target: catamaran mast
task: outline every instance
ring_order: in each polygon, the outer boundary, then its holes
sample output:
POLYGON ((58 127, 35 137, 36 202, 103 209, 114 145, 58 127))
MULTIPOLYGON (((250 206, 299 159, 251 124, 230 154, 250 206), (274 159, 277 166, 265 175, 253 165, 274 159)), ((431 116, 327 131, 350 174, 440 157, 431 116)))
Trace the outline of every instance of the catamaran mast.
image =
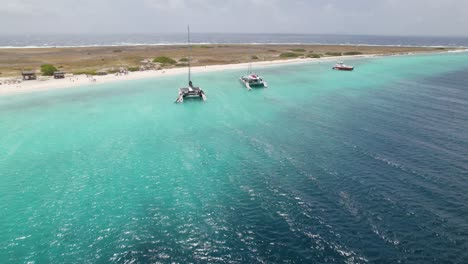
POLYGON ((190 29, 189 25, 187 26, 188 32, 188 44, 189 50, 188 67, 188 79, 190 85, 191 82, 191 56, 192 50, 190 38, 190 29))

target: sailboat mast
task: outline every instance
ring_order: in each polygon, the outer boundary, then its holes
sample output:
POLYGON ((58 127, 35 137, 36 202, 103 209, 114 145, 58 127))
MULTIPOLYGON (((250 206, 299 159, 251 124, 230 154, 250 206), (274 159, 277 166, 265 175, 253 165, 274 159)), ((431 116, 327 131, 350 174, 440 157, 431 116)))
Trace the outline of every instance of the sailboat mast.
POLYGON ((191 56, 192 50, 190 38, 190 29, 189 25, 187 26, 188 32, 188 46, 189 50, 188 67, 188 80, 190 84, 191 81, 191 56))

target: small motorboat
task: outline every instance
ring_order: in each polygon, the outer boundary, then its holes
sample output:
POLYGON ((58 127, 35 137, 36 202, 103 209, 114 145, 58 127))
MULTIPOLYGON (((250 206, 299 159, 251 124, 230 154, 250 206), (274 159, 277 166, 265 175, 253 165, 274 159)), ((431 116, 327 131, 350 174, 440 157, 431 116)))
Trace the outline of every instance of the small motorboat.
POLYGON ((334 70, 349 71, 353 71, 354 69, 354 67, 352 66, 346 65, 342 62, 338 62, 332 69, 334 70))

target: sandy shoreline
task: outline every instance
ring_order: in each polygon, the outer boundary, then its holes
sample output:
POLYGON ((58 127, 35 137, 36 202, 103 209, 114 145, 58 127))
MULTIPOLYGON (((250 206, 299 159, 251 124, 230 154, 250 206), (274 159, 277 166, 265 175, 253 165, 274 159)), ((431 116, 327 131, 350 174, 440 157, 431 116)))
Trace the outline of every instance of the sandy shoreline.
MULTIPOLYGON (((94 81, 85 75, 76 75, 62 79, 53 79, 51 78, 44 80, 25 81, 18 84, 6 84, 0 85, 0 95, 8 95, 52 90, 94 85, 113 82, 135 80, 187 74, 187 68, 172 68, 170 69, 130 72, 126 75, 117 75, 111 74, 103 76, 93 76, 94 81)), ((333 63, 334 61, 359 58, 370 58, 380 56, 397 56, 412 55, 412 53, 406 54, 372 54, 334 57, 316 58, 303 58, 284 60, 252 62, 252 66, 259 67, 278 66, 282 65, 307 63, 323 61, 333 63)), ((246 69, 250 63, 240 63, 236 64, 198 66, 192 67, 192 73, 216 72, 230 70, 246 69)))
MULTIPOLYGON (((24 81, 18 84, 4 84, 0 86, 0 95, 8 95, 20 93, 25 93, 50 90, 55 89, 61 89, 101 84, 113 82, 135 80, 161 77, 166 76, 182 75, 187 73, 187 68, 172 68, 170 69, 130 72, 126 75, 120 75, 110 74, 103 76, 91 76, 97 81, 93 81, 85 75, 76 75, 62 79, 57 79, 49 78, 46 80, 40 80, 24 81)), ((361 55, 336 57, 318 58, 292 59, 287 60, 252 62, 252 66, 277 66, 291 64, 307 63, 321 61, 333 61, 354 58, 370 58, 380 55, 377 54, 373 55, 361 55)), ((228 70, 246 69, 249 65, 249 63, 240 63, 238 64, 199 66, 192 67, 192 73, 216 72, 228 70)))

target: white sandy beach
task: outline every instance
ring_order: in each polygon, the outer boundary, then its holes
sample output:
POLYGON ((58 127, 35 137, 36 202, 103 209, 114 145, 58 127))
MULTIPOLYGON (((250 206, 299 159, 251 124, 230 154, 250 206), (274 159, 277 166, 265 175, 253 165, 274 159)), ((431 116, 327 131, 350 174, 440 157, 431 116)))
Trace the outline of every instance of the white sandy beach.
MULTIPOLYGON (((103 76, 91 76, 96 80, 94 81, 84 75, 76 75, 62 79, 54 79, 50 77, 45 78, 41 77, 37 80, 25 81, 14 84, 6 84, 0 85, 0 95, 8 95, 20 93, 25 93, 50 90, 53 89, 60 89, 100 84, 118 81, 134 80, 157 77, 178 75, 187 73, 187 67, 177 68, 158 70, 154 70, 130 72, 126 75, 120 75, 110 74, 103 76)), ((353 58, 368 58, 380 55, 361 55, 336 57, 318 58, 292 59, 288 60, 251 62, 252 66, 258 67, 262 67, 283 65, 326 61, 333 64, 335 61, 353 58)), ((250 63, 242 63, 240 64, 215 65, 191 67, 192 73, 212 72, 229 70, 246 69, 250 63)), ((4 80, 13 78, 4 78, 4 80)))
MULTIPOLYGON (((5 95, 10 95, 20 93, 25 93, 51 90, 93 85, 112 82, 134 80, 157 77, 178 75, 187 73, 187 67, 175 68, 159 70, 154 70, 130 72, 126 75, 120 75, 110 74, 103 76, 91 76, 96 81, 93 81, 85 75, 76 75, 62 79, 54 79, 51 77, 40 77, 38 80, 26 81, 14 84, 6 84, 0 85, 0 96, 5 95)), ((335 57, 313 58, 301 58, 285 60, 270 61, 250 62, 253 67, 262 67, 318 62, 322 62, 330 63, 331 68, 335 62, 348 59, 363 58, 369 58, 381 56, 400 56, 416 54, 416 53, 402 53, 398 54, 376 54, 356 55, 335 57)), ((250 63, 242 63, 238 64, 215 65, 205 66, 200 66, 192 67, 192 73, 212 72, 230 70, 247 69, 250 63)), ((468 52, 468 49, 450 50, 449 53, 458 52, 468 52)), ((0 82, 5 80, 10 78, 2 78, 0 82)), ((426 54, 423 52, 418 52, 417 54, 426 54)))
MULTIPOLYGON (((40 77, 38 80, 26 81, 14 84, 6 84, 0 85, 0 96, 5 95, 43 91, 55 89, 61 89, 93 85, 112 82, 134 80, 157 77, 178 75, 187 73, 187 67, 175 68, 159 70, 154 70, 130 72, 126 75, 120 75, 110 74, 103 76, 93 76, 89 78, 85 75, 76 75, 62 79, 54 79, 51 77, 40 77)), ((414 53, 402 53, 400 54, 376 54, 358 55, 334 57, 316 58, 303 58, 284 60, 270 61, 252 62, 251 65, 255 67, 262 67, 318 62, 322 62, 330 63, 330 67, 337 61, 359 58, 369 58, 381 56, 393 56, 410 55, 414 53)), ((238 64, 215 65, 205 66, 200 66, 192 67, 192 73, 212 72, 230 70, 246 69, 250 63, 242 63, 238 64)), ((453 50, 447 52, 468 52, 468 49, 461 49, 459 50, 453 50)), ((4 78, 0 80, 1 82, 7 79, 13 78, 4 78)))

